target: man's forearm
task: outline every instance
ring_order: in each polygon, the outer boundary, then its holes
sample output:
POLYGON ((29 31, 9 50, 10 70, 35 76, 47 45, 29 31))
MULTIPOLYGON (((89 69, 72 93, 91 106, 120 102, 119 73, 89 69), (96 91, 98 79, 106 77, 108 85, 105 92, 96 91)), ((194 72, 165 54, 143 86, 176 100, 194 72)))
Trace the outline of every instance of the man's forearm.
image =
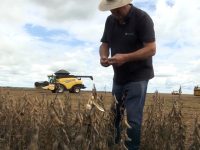
POLYGON ((109 47, 107 43, 102 43, 99 49, 100 58, 100 62, 102 66, 106 67, 110 66, 109 61, 108 63, 109 51, 109 47))
POLYGON ((156 49, 156 47, 155 42, 151 42, 153 43, 148 43, 144 44, 144 48, 142 48, 136 51, 129 53, 122 54, 120 53, 114 55, 114 56, 108 59, 110 65, 115 64, 119 66, 127 62, 134 61, 143 60, 152 56, 155 55, 156 49))
POLYGON ((108 44, 104 43, 102 43, 99 49, 99 53, 101 58, 108 58, 109 56, 109 48, 108 44))

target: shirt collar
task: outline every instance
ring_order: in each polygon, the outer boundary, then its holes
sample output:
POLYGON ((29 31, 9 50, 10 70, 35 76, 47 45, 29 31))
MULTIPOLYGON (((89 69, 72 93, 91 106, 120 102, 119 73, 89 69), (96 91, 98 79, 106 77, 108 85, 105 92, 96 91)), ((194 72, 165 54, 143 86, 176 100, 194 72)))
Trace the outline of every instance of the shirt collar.
POLYGON ((119 23, 119 21, 115 19, 117 23, 121 26, 122 24, 122 26, 127 24, 129 21, 131 17, 134 10, 133 11, 134 7, 132 4, 129 4, 131 7, 129 12, 125 18, 124 16, 123 23, 119 23))
POLYGON ((130 19, 132 15, 133 9, 133 5, 132 4, 128 4, 131 6, 130 10, 128 14, 124 19, 125 23, 129 22, 130 19))

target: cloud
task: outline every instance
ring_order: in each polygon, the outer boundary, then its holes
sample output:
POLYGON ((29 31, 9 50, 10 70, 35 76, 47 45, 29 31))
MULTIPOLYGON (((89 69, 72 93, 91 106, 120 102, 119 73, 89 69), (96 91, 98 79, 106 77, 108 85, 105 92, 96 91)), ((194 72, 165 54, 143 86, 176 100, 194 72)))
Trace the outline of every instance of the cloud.
POLYGON ((199 66, 200 54, 199 50, 200 40, 198 33, 200 33, 199 29, 200 19, 198 15, 200 12, 199 8, 200 6, 200 2, 196 0, 192 1, 182 0, 166 1, 168 0, 158 0, 156 4, 156 9, 154 14, 152 17, 154 21, 156 34, 157 52, 156 56, 154 58, 154 65, 156 77, 151 81, 152 85, 152 89, 158 89, 169 92, 176 88, 181 84, 186 90, 186 93, 193 93, 193 88, 196 84, 200 84, 200 79, 196 78, 200 73, 200 71, 196 68, 199 66), (158 77, 161 74, 162 78, 158 77))
MULTIPOLYGON (((0 6, 1 10, 0 41, 1 39, 0 48, 0 69, 2 73, 0 83, 1 86, 33 86, 33 83, 38 80, 46 80, 46 75, 53 73, 59 69, 65 69, 75 74, 80 75, 92 74, 93 75, 98 74, 95 69, 99 67, 99 72, 103 68, 99 66, 98 56, 98 46, 93 42, 98 39, 96 34, 98 34, 97 30, 103 30, 91 18, 94 14, 94 0, 88 3, 84 3, 81 1, 48 1, 43 2, 39 1, 29 2, 22 0, 16 0, 16 4, 12 5, 13 1, 9 0, 5 1, 2 1, 0 6), (56 31, 61 31, 54 34, 47 34, 56 31), (38 32, 37 36, 33 32, 37 30, 38 32), (64 13, 63 18, 58 16, 64 13), (30 33, 31 30, 26 30, 32 27, 32 33, 30 33), (88 22, 89 18, 92 20, 88 25, 88 22), (40 30, 36 27, 42 27, 42 29, 40 30), (43 33, 41 31, 46 31, 46 35, 43 33), (56 5, 58 9, 54 9, 56 5), (97 33, 92 35, 91 33, 97 33), (8 8, 9 7, 11 11, 8 8)), ((100 83, 100 78, 95 80, 100 83)))
POLYGON ((38 0, 32 0, 32 1, 46 10, 46 18, 52 21, 59 22, 64 22, 70 20, 78 20, 76 19, 83 20, 92 17, 96 10, 97 6, 97 1, 91 0, 87 0, 87 2, 80 0, 75 0, 77 1, 71 0, 48 0, 44 1, 38 0))
POLYGON ((199 44, 200 40, 198 34, 200 30, 199 28, 197 28, 200 21, 200 19, 198 15, 200 11, 198 8, 200 4, 197 0, 191 1, 190 2, 186 0, 176 0, 173 6, 169 6, 166 2, 167 1, 159 0, 157 4, 156 14, 154 17, 157 34, 157 37, 162 41, 160 42, 169 43, 173 43, 171 42, 177 43, 181 46, 190 45, 195 45, 199 44), (190 6, 190 8, 187 7, 190 6), (193 30, 190 29, 192 28, 193 30))
POLYGON ((154 0, 134 0, 133 3, 135 6, 148 12, 149 13, 153 13, 156 9, 156 1, 154 0))

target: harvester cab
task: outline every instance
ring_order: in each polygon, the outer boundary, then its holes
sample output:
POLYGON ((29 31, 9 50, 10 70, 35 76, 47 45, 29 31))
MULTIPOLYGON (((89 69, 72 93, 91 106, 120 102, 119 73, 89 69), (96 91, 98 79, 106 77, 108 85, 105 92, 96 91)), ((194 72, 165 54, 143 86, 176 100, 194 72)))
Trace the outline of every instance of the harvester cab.
POLYGON ((41 87, 43 89, 50 90, 54 93, 63 93, 64 91, 68 91, 72 93, 79 93, 81 90, 86 88, 81 79, 84 78, 91 78, 89 79, 93 80, 93 77, 91 76, 86 76, 70 75, 70 73, 68 71, 64 70, 60 70, 51 75, 48 75, 48 81, 39 82, 35 82, 35 86, 36 88, 41 87))

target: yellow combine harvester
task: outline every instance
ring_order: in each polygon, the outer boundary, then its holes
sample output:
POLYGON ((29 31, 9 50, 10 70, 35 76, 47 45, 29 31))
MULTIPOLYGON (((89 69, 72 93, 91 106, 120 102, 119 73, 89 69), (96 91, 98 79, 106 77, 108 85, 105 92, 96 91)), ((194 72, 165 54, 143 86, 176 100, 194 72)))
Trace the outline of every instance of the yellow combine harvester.
POLYGON ((200 96, 200 87, 199 86, 195 86, 194 89, 194 96, 200 96))
POLYGON ((35 81, 35 86, 36 88, 40 88, 48 90, 50 90, 54 93, 63 93, 64 91, 68 91, 72 93, 79 93, 81 89, 82 89, 86 88, 81 79, 82 78, 91 78, 89 79, 93 80, 93 77, 91 76, 82 76, 70 75, 70 73, 68 71, 64 70, 59 70, 52 75, 48 75, 48 81, 36 82, 35 81))

